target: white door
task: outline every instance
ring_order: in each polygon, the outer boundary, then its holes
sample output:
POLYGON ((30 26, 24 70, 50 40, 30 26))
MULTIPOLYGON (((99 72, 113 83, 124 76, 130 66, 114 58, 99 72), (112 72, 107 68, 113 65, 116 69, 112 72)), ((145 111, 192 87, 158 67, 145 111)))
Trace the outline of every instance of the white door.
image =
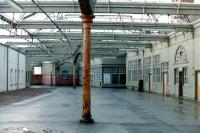
POLYGON ((104 73, 104 84, 111 84, 111 75, 107 73, 104 73))

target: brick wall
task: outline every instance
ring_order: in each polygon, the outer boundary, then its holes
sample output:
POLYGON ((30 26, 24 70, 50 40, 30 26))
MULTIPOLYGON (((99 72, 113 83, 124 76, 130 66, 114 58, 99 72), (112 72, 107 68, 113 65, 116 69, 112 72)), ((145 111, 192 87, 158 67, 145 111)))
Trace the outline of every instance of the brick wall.
MULTIPOLYGON (((46 74, 42 75, 32 75, 32 85, 51 85, 55 86, 53 85, 62 86, 72 86, 73 84, 73 75, 68 75, 68 78, 67 79, 63 79, 62 74, 55 74, 57 75, 53 74, 51 75, 49 74, 46 74)), ((78 77, 76 80, 76 85, 78 85, 79 84, 78 77)))

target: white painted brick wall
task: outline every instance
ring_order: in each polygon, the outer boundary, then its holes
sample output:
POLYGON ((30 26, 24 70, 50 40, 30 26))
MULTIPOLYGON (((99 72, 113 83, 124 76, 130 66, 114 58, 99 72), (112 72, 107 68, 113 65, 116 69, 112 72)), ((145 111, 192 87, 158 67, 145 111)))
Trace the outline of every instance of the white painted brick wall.
MULTIPOLYGON (((194 99, 195 95, 195 70, 200 70, 200 51, 199 53, 200 45, 200 29, 199 27, 195 30, 194 35, 194 39, 192 33, 180 33, 170 37, 169 47, 168 48, 168 44, 164 42, 155 44, 154 45, 151 51, 150 49, 145 50, 145 54, 144 57, 148 57, 151 56, 151 60, 154 55, 160 54, 160 62, 169 62, 169 90, 171 95, 178 95, 178 85, 174 85, 174 68, 179 67, 183 67, 187 66, 188 68, 188 74, 189 78, 188 81, 189 81, 188 85, 184 85, 183 90, 184 95, 185 97, 194 99), (175 64, 175 56, 177 49, 179 46, 183 46, 186 50, 187 57, 188 61, 188 63, 179 65, 175 64)), ((128 79, 128 61, 138 59, 138 58, 142 59, 142 52, 140 51, 138 55, 135 53, 129 53, 127 54, 126 63, 126 73, 127 79, 128 79)), ((155 92, 162 93, 162 89, 163 87, 162 83, 157 83, 159 84, 153 84, 153 91, 155 92)), ((131 87, 132 86, 138 86, 138 82, 128 82, 128 80, 127 80, 126 85, 131 87)), ((148 82, 143 85, 145 86, 145 90, 147 90, 148 86, 148 82)))

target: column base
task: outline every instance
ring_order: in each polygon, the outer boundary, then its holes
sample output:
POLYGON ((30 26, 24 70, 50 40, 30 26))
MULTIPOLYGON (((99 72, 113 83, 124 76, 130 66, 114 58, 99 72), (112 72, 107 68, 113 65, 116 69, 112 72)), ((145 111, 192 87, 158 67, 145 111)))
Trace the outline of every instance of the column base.
POLYGON ((90 117, 92 116, 82 116, 82 120, 81 118, 80 123, 83 123, 90 124, 94 123, 94 120, 90 117))

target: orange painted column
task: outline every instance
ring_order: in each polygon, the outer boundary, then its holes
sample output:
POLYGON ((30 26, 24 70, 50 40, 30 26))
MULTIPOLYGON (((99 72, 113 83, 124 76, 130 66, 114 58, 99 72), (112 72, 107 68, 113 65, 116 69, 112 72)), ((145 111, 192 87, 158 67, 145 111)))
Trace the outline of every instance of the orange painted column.
POLYGON ((93 123, 93 120, 91 114, 91 101, 90 84, 90 65, 91 47, 91 25, 93 18, 94 20, 94 15, 83 15, 82 13, 81 17, 83 24, 83 109, 81 122, 88 123, 93 123))

